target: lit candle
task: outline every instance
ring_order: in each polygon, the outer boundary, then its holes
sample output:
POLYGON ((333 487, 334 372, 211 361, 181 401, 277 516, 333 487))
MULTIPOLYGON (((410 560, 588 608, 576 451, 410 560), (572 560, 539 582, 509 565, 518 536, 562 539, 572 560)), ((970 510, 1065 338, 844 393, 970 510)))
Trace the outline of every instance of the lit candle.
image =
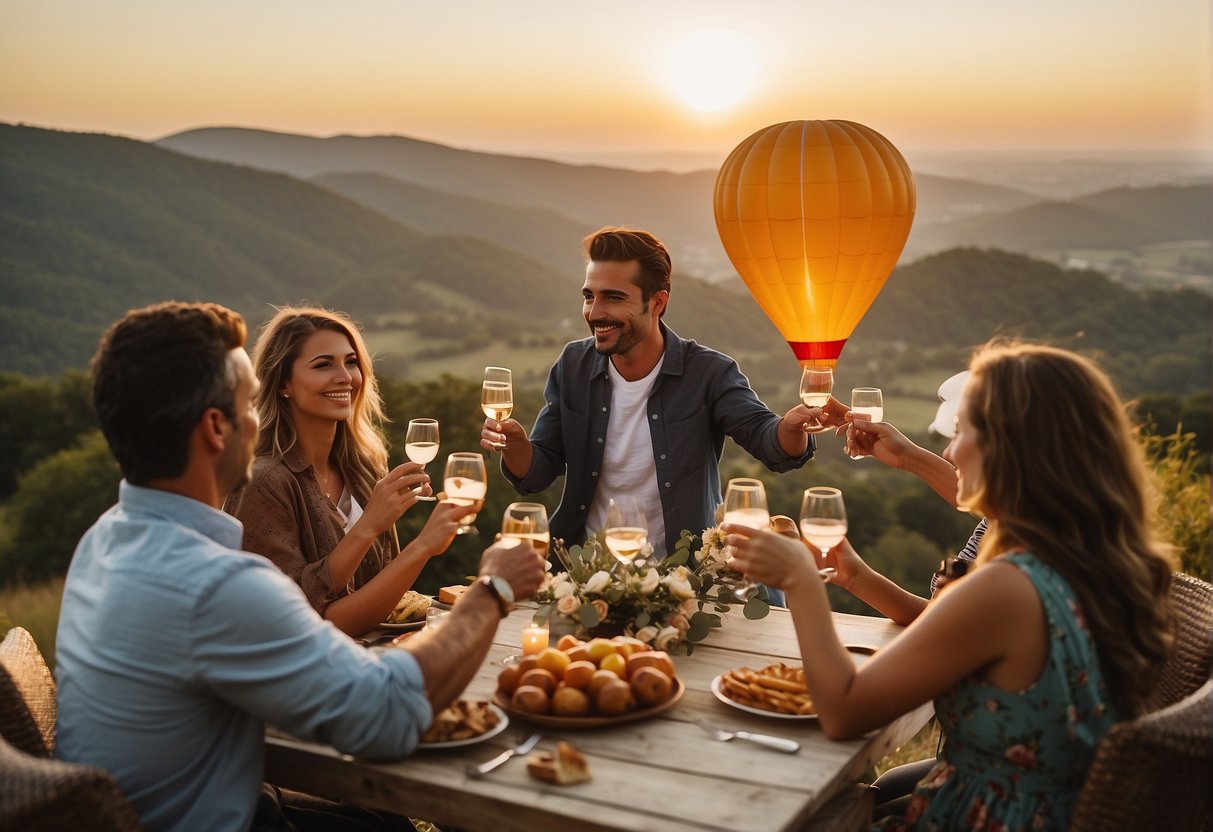
POLYGON ((536 654, 547 648, 549 643, 549 633, 547 628, 543 626, 532 625, 524 627, 522 631, 522 647, 523 655, 529 655, 536 654))

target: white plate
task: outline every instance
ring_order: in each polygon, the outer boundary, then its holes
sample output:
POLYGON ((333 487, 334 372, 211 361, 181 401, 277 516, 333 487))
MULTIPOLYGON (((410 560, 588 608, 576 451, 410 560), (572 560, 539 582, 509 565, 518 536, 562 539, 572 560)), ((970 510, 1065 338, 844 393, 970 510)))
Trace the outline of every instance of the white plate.
POLYGON ((721 688, 721 678, 719 674, 712 680, 710 688, 712 693, 723 703, 742 711, 765 717, 789 720, 817 720, 817 714, 799 715, 782 713, 770 710, 765 710, 742 704, 728 697, 721 688))
POLYGON ((426 622, 424 619, 420 621, 404 623, 396 623, 384 622, 377 625, 376 629, 394 632, 406 632, 419 630, 425 627, 426 622))
POLYGON ((433 750, 456 748, 476 744, 489 739, 501 733, 508 727, 509 717, 502 709, 493 703, 489 703, 490 709, 498 716, 498 722, 494 727, 479 735, 465 739, 445 742, 427 743, 419 743, 417 748, 433 750))

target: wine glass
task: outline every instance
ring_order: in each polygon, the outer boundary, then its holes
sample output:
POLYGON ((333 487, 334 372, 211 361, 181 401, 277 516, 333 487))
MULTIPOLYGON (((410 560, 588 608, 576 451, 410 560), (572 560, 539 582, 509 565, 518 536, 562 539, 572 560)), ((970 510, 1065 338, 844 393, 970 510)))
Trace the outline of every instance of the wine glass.
POLYGON ((508 505, 503 515, 501 534, 501 541, 509 545, 524 541, 530 544, 535 551, 546 559, 550 540, 547 511, 543 504, 531 502, 515 502, 508 505))
MULTIPOLYGON (((405 441, 405 453, 410 461, 424 465, 432 461, 436 458, 439 448, 439 424, 437 420, 428 418, 417 418, 409 421, 405 441)), ((434 501, 436 497, 418 495, 417 500, 434 501)), ((419 486, 415 491, 421 492, 423 487, 419 486)))
MULTIPOLYGON (((810 543, 817 547, 824 559, 830 549, 839 544, 845 538, 847 531, 847 521, 842 492, 839 488, 817 486, 808 488, 804 492, 799 521, 801 534, 810 543)), ((835 572, 833 568, 818 569, 823 578, 827 578, 835 572)))
MULTIPOLYGON (((832 368, 806 367, 802 372, 799 393, 802 403, 807 407, 825 407, 829 400, 833 388, 834 380, 832 368)), ((825 430, 826 426, 819 422, 805 423, 805 429, 811 433, 818 433, 825 430)))
MULTIPOLYGON (((882 391, 878 388, 861 387, 852 389, 851 402, 851 410, 853 414, 864 415, 868 416, 871 421, 878 422, 883 420, 883 402, 882 391)), ((855 460, 866 458, 870 454, 861 454, 850 457, 855 460)))
MULTIPOLYGON (((728 481, 724 500, 723 523, 734 523, 755 529, 766 529, 771 525, 764 485, 760 480, 749 478, 735 478, 728 481)), ((733 587, 733 594, 740 600, 749 600, 757 593, 757 584, 743 578, 733 587)))
MULTIPOLYGON (((500 422, 510 418, 513 408, 512 373, 509 368, 485 367, 481 400, 482 410, 487 418, 500 422)), ((494 447, 499 450, 505 447, 505 443, 494 443, 494 447)))
MULTIPOLYGON (((451 453, 447 459, 444 476, 444 488, 448 501, 458 505, 475 505, 478 511, 482 508, 487 491, 487 474, 483 456, 478 453, 451 453)), ((479 534, 478 530, 472 524, 476 517, 476 512, 460 519, 460 525, 455 534, 479 534)))
POLYGON ((636 497, 621 496, 609 499, 607 508, 604 529, 605 546, 621 564, 627 565, 635 560, 647 543, 648 532, 646 518, 636 497))

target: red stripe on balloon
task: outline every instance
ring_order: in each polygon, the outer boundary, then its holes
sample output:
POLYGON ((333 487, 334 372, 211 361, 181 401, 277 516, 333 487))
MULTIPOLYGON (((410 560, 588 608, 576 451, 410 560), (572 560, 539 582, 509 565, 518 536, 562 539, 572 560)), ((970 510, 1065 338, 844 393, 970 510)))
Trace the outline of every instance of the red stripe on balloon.
POLYGON ((811 342, 788 342, 798 360, 802 361, 809 360, 838 360, 847 339, 833 341, 811 342))

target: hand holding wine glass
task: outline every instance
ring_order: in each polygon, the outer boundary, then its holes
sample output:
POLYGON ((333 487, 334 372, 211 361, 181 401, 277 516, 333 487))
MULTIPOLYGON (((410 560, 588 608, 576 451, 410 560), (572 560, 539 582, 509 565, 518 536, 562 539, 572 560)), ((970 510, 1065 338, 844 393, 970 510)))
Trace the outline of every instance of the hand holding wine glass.
MULTIPOLYGON (((834 382, 833 371, 830 367, 806 367, 802 372, 799 394, 802 403, 807 407, 824 408, 829 401, 834 382)), ((827 425, 819 421, 805 422, 804 429, 810 433, 818 433, 827 429, 827 425)))
POLYGON ((476 511, 460 519, 460 526, 456 534, 479 534, 478 530, 472 524, 483 505, 487 490, 487 474, 482 454, 460 452, 449 455, 446 464, 444 476, 444 488, 447 500, 457 505, 476 506, 476 511))
POLYGON ((636 497, 620 496, 608 500, 604 530, 605 546, 621 564, 627 565, 634 562, 647 543, 648 530, 646 518, 636 497))
MULTIPOLYGON (((847 528, 847 519, 841 489, 817 486, 808 488, 804 492, 800 515, 800 530, 803 538, 820 550, 823 558, 827 555, 830 549, 840 544, 846 536, 847 528)), ((835 571, 832 567, 819 570, 823 578, 827 578, 835 571)))
POLYGON ((546 560, 550 541, 548 518, 545 506, 539 503, 529 502, 515 502, 508 505, 503 515, 501 534, 501 542, 509 546, 522 541, 528 543, 534 551, 546 560))
MULTIPOLYGON (((760 480, 749 478, 735 478, 729 480, 726 489, 722 522, 726 524, 736 524, 755 529, 765 529, 770 527, 770 518, 764 484, 760 480)), ((757 593, 757 584, 743 578, 733 587, 733 594, 740 600, 749 600, 757 593)))
MULTIPOLYGON (((499 431, 501 422, 510 418, 513 408, 512 373, 507 367, 485 367, 482 389, 481 406, 486 418, 496 421, 499 431)), ((505 447, 505 443, 494 443, 494 448, 500 450, 505 447)))
MULTIPOLYGON (((882 391, 878 388, 853 388, 851 402, 852 423, 858 429, 862 429, 862 422, 866 420, 872 422, 882 422, 884 414, 882 391)), ((859 453, 851 455, 851 459, 860 459, 867 458, 870 454, 859 453)), ((848 443, 848 451, 851 449, 848 443)))
MULTIPOLYGON (((432 461, 436 458, 439 448, 439 425, 437 420, 426 418, 410 419, 405 440, 405 454, 411 461, 424 465, 432 461)), ((433 501, 437 498, 433 496, 418 496, 418 500, 433 501)))

